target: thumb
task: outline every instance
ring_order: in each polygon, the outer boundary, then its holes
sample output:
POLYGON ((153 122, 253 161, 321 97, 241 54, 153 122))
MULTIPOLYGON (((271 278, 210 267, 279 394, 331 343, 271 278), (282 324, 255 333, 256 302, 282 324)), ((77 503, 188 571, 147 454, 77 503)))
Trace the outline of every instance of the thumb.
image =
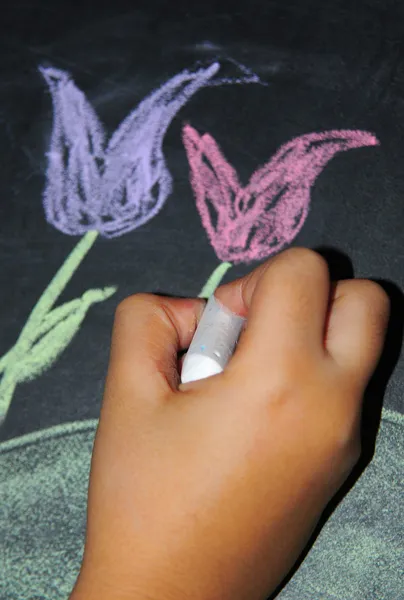
POLYGON ((121 395, 133 405, 138 398, 159 399, 171 391, 177 389, 178 383, 177 355, 179 351, 186 349, 189 345, 206 302, 200 299, 190 299, 170 298, 148 294, 139 294, 127 298, 117 308, 114 323, 105 398, 107 399, 116 397, 116 390, 123 390, 130 393, 121 395))

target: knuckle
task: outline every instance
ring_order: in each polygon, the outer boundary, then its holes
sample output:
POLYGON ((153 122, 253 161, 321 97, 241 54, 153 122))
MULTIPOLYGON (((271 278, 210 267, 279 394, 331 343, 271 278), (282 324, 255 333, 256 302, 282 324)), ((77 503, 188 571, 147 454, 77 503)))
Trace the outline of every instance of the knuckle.
POLYGON ((337 459, 337 464, 340 464, 342 468, 352 468, 359 459, 361 452, 360 413, 355 409, 349 408, 340 396, 333 399, 334 410, 329 410, 326 416, 327 422, 326 431, 327 429, 326 442, 329 454, 337 459))
POLYGON ((339 476, 346 477, 358 461, 362 452, 360 435, 353 433, 348 428, 344 428, 340 431, 338 436, 334 436, 333 452, 340 470, 339 476))
POLYGON ((360 435, 356 435, 351 441, 351 442, 348 448, 347 447, 348 453, 348 459, 351 466, 353 466, 358 462, 360 457, 362 453, 362 445, 360 435))
POLYGON ((335 428, 330 438, 332 446, 337 453, 343 456, 350 456, 356 455, 359 450, 360 453, 360 437, 354 427, 345 419, 345 422, 341 423, 339 427, 335 428))
POLYGON ((295 269, 300 273, 310 273, 322 280, 329 278, 329 270, 327 261, 318 253, 313 250, 306 248, 302 248, 291 248, 285 251, 284 253, 286 260, 293 262, 295 269))
POLYGON ((115 318, 119 318, 124 315, 126 315, 140 309, 140 308, 145 306, 149 306, 153 304, 153 297, 151 294, 139 293, 127 297, 120 301, 115 311, 115 318))
POLYGON ((382 286, 375 282, 369 280, 365 280, 361 282, 361 292, 363 297, 367 303, 368 306, 372 308, 376 312, 384 316, 389 312, 390 306, 390 300, 388 295, 382 287, 382 286))
POLYGON ((370 324, 378 330, 383 330, 387 322, 390 310, 390 301, 389 297, 382 287, 378 283, 368 280, 357 281, 351 292, 350 297, 351 303, 355 303, 359 312, 360 310, 368 320, 370 324))
POLYGON ((261 387, 260 385, 261 396, 265 404, 272 406, 285 406, 293 403, 306 387, 308 381, 314 372, 314 367, 311 363, 310 357, 300 354, 293 354, 284 359, 280 358, 274 362, 272 372, 270 378, 261 378, 261 387))

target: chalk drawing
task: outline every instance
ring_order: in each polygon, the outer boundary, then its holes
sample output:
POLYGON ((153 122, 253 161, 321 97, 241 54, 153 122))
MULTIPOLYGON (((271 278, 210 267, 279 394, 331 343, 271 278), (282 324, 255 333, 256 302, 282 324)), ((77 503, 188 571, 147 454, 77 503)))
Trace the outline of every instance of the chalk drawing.
MULTIPOLYGON (((359 147, 378 145, 378 140, 371 133, 355 130, 333 130, 320 133, 305 134, 283 145, 265 165, 254 172, 248 184, 244 187, 240 184, 236 170, 227 162, 214 138, 210 134, 199 135, 195 129, 188 124, 183 129, 183 140, 190 167, 190 179, 194 192, 197 208, 210 241, 219 259, 227 264, 245 263, 266 258, 278 252, 293 240, 302 228, 309 211, 311 188, 319 174, 336 153, 359 147)), ((201 295, 211 294, 220 281, 214 276, 202 291, 201 295)))
POLYGON ((198 297, 203 298, 209 298, 214 292, 220 283, 227 271, 232 267, 232 263, 226 261, 219 264, 210 276, 206 282, 198 296, 198 297))
POLYGON ((94 231, 89 233, 81 239, 52 280, 35 306, 23 328, 17 341, 13 348, 0 359, 0 373, 2 377, 0 384, 0 423, 5 418, 17 384, 34 379, 52 365, 68 345, 80 327, 89 309, 94 303, 101 302, 112 296, 117 288, 109 287, 102 289, 91 289, 85 292, 82 297, 53 308, 55 303, 75 271, 91 247, 97 235, 94 231))
POLYGON ((68 73, 57 69, 41 69, 51 92, 54 108, 54 124, 48 157, 48 169, 44 200, 46 218, 55 227, 68 235, 81 235, 91 230, 95 230, 105 237, 112 238, 134 230, 155 216, 161 208, 172 190, 172 178, 167 168, 162 148, 163 138, 170 123, 183 105, 218 72, 220 65, 214 62, 210 67, 191 72, 186 70, 175 76, 141 102, 137 108, 122 122, 105 148, 106 135, 101 123, 84 95, 75 85, 68 73))
POLYGON ((50 224, 65 234, 83 236, 45 290, 31 313, 15 345, 0 360, 0 423, 5 418, 17 384, 37 377, 54 363, 78 331, 90 307, 95 303, 104 301, 116 291, 115 287, 88 290, 79 298, 54 308, 56 302, 99 234, 107 238, 117 237, 136 229, 154 217, 159 211, 172 191, 172 178, 167 168, 162 148, 164 136, 171 122, 182 107, 202 86, 261 82, 259 78, 243 65, 235 63, 241 72, 241 77, 212 79, 220 71, 220 64, 216 61, 207 67, 182 71, 144 99, 121 124, 106 145, 107 135, 96 113, 82 92, 77 87, 68 72, 51 67, 39 67, 50 91, 54 112, 43 201, 45 216, 50 224))

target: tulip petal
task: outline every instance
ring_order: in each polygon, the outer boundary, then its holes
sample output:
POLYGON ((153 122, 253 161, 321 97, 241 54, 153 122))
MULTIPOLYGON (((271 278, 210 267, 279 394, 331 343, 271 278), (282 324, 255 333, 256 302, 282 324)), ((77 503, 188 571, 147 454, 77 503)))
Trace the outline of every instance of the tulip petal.
POLYGON ((198 211, 209 238, 219 258, 225 261, 226 246, 222 247, 224 241, 220 235, 225 232, 228 221, 235 219, 234 200, 241 188, 236 171, 225 159, 213 137, 208 134, 200 136, 192 126, 186 125, 183 129, 183 141, 189 163, 191 183, 194 191, 198 211))
POLYGON ((349 130, 332 130, 327 132, 306 134, 293 140, 281 147, 271 160, 254 174, 244 192, 250 203, 249 215, 257 226, 257 232, 249 245, 247 259, 254 260, 265 258, 268 254, 268 249, 273 254, 292 241, 301 229, 308 214, 310 201, 310 191, 316 179, 328 162, 339 152, 363 146, 377 145, 378 141, 372 134, 363 131, 349 130), (251 198, 255 198, 255 204, 251 203, 251 198))
POLYGON ((81 235, 92 229, 98 229, 98 205, 100 174, 98 163, 104 159, 104 133, 103 128, 96 114, 82 92, 76 86, 67 72, 53 68, 39 68, 48 85, 52 98, 54 110, 54 119, 48 158, 47 179, 44 194, 44 207, 46 217, 49 223, 66 234, 81 235))
POLYGON ((102 233, 107 237, 114 237, 132 230, 147 222, 159 212, 172 189, 172 178, 167 168, 162 148, 163 138, 170 123, 184 104, 202 87, 207 84, 219 69, 219 64, 215 63, 207 68, 202 68, 193 73, 186 70, 175 76, 141 102, 139 106, 128 116, 113 135, 106 152, 105 171, 102 180, 102 199, 101 216, 103 220, 102 233))

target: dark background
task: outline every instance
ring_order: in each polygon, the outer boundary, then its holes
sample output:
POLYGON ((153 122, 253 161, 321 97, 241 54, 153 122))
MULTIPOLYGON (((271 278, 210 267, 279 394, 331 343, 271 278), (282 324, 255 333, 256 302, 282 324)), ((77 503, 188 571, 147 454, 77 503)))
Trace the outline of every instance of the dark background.
MULTIPOLYGON (((111 2, 107 6, 83 1, 75 8, 69 2, 25 1, 9 3, 0 25, 0 355, 13 346, 34 304, 79 238, 64 235, 45 222, 42 200, 53 111, 48 90, 38 71, 39 64, 67 70, 96 110, 109 135, 147 94, 185 68, 193 69, 196 62, 230 58, 243 63, 268 84, 203 88, 186 104, 168 130, 164 144, 165 157, 174 180, 174 191, 158 216, 137 230, 112 240, 99 239, 68 286, 60 301, 80 296, 87 288, 117 285, 119 291, 106 302, 92 306, 75 338, 53 367, 35 381, 18 386, 6 420, 0 431, 3 439, 60 423, 98 417, 115 306, 120 299, 139 290, 195 296, 219 262, 211 247, 196 210, 181 133, 183 122, 189 122, 200 132, 211 132, 245 184, 254 170, 269 159, 280 145, 301 134, 330 129, 362 129, 375 133, 381 145, 337 154, 321 173, 312 189, 310 215, 293 244, 326 249, 336 275, 346 276, 352 269, 356 276, 382 279, 392 299, 393 311, 386 354, 369 392, 369 403, 379 407, 387 379, 391 374, 383 405, 404 413, 404 362, 398 358, 401 345, 404 275, 404 118, 403 11, 399 2, 304 1, 227 2, 215 7, 209 1, 190 8, 181 2, 111 2)), ((254 265, 243 265, 229 270, 229 279, 247 272, 254 265)))

